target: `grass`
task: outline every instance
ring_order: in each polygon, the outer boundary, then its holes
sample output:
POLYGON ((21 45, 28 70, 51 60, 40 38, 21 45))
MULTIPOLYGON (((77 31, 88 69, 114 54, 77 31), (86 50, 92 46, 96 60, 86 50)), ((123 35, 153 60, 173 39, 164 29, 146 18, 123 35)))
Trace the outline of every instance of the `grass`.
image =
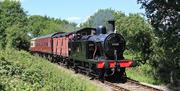
MULTIPOLYGON (((153 71, 152 67, 150 65, 146 64, 145 64, 143 65, 142 65, 130 68, 127 68, 126 71, 127 76, 135 80, 142 82, 153 84, 159 84, 160 82, 158 80, 154 79, 154 78, 151 73, 153 73, 150 71, 153 71)), ((124 53, 124 57, 127 59, 134 59, 135 57, 131 52, 126 50, 124 53)))
POLYGON ((46 60, 36 56, 31 56, 28 52, 22 51, 18 51, 13 49, 11 50, 5 50, 7 51, 1 50, 0 53, 0 90, 3 91, 29 91, 102 91, 102 89, 89 82, 89 80, 83 79, 81 77, 75 76, 71 73, 66 70, 62 69, 58 69, 60 68, 56 65, 51 63, 46 60))
POLYGON ((131 52, 126 50, 124 53, 125 60, 126 59, 133 59, 135 57, 129 53, 131 52))
POLYGON ((161 83, 152 76, 150 71, 153 71, 149 65, 142 65, 140 66, 131 68, 127 68, 126 71, 127 76, 130 77, 130 78, 138 81, 147 83, 152 84, 159 84, 161 83))

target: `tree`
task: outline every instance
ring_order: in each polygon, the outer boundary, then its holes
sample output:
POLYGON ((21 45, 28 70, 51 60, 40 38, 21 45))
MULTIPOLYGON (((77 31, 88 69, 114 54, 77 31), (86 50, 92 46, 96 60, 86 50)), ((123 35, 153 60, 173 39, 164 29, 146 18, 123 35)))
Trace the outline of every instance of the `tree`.
POLYGON ((124 16, 126 15, 121 12, 116 12, 114 15, 116 19, 116 28, 117 32, 122 34, 125 37, 127 45, 127 49, 131 51, 140 62, 144 64, 149 58, 149 56, 152 50, 151 48, 152 40, 153 32, 152 34, 152 29, 151 27, 143 17, 139 14, 129 14, 129 16, 124 16))
POLYGON ((156 77, 164 82, 168 83, 177 84, 179 79, 180 79, 180 56, 180 32, 180 1, 178 0, 138 0, 138 3, 142 4, 142 8, 145 8, 147 18, 148 18, 154 28, 154 32, 156 36, 156 44, 154 44, 154 51, 151 57, 151 64, 156 70, 155 78, 156 77))
POLYGON ((27 31, 25 31, 29 29, 26 27, 21 27, 17 25, 13 25, 12 27, 8 27, 6 30, 6 39, 7 43, 6 44, 6 48, 14 48, 20 50, 20 49, 27 50, 29 49, 30 43, 30 39, 28 35, 27 37, 27 31))
POLYGON ((69 23, 68 21, 64 20, 56 19, 45 16, 41 16, 35 15, 34 16, 30 16, 28 19, 29 22, 28 23, 29 29, 30 27, 30 31, 34 36, 35 37, 45 35, 57 32, 67 32, 74 31, 76 28, 76 24, 74 23, 69 23))
MULTIPOLYGON (((0 25, 1 23, 0 30, 0 46, 1 48, 5 48, 7 43, 9 43, 8 40, 12 38, 8 36, 9 34, 12 35, 11 33, 14 32, 23 32, 23 34, 27 34, 25 33, 29 30, 23 30, 21 29, 25 29, 23 28, 27 26, 27 20, 26 13, 24 12, 22 7, 21 6, 20 2, 15 1, 5 0, 6 1, 1 1, 0 4, 0 25), (14 30, 14 27, 12 32, 8 32, 9 28, 13 26, 18 26, 18 30, 16 27, 17 30, 14 30)), ((13 38, 12 42, 16 42, 18 40, 14 39, 13 38)), ((22 47, 24 44, 23 45, 21 42, 22 46, 18 44, 17 45, 18 45, 22 47)), ((25 41, 23 39, 23 37, 21 41, 25 41)), ((13 47, 16 46, 16 44, 14 45, 13 46, 13 47)))

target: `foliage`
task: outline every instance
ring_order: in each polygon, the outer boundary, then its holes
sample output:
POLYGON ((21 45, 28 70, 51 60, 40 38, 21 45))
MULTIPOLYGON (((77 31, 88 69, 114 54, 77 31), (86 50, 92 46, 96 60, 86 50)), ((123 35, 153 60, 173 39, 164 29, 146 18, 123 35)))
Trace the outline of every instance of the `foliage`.
POLYGON ((39 57, 33 56, 30 54, 24 51, 17 51, 13 49, 7 49, 5 52, 4 50, 0 52, 0 87, 1 91, 13 91, 15 90, 20 91, 24 90, 29 91, 42 91, 46 90, 51 91, 53 90, 58 91, 99 91, 100 89, 91 83, 87 80, 79 77, 78 76, 74 76, 67 70, 60 68, 56 65, 51 63, 46 60, 39 57))
POLYGON ((70 23, 65 20, 56 19, 45 16, 41 16, 35 15, 34 16, 30 16, 28 19, 29 21, 28 25, 30 29, 29 33, 30 31, 33 35, 33 37, 42 36, 40 35, 45 35, 57 32, 69 32, 75 30, 76 24, 72 23, 70 23))
MULTIPOLYGON (((10 34, 12 33, 10 32, 7 33, 8 30, 10 31, 15 28, 16 27, 17 28, 21 28, 21 30, 15 30, 17 33, 20 32, 23 34, 27 33, 26 32, 26 30, 24 30, 26 25, 27 25, 27 20, 26 15, 22 8, 21 7, 20 3, 18 2, 6 0, 2 2, 0 2, 0 26, 1 24, 0 29, 0 48, 5 48, 8 41, 6 40, 9 40, 9 35, 14 35, 14 34, 10 34), (12 25, 14 28, 8 29, 9 28, 11 27, 12 25)), ((11 39, 12 43, 12 44, 16 44, 17 43, 17 45, 15 45, 15 48, 19 46, 20 48, 24 49, 22 43, 15 42, 16 41, 24 41, 26 43, 28 42, 25 40, 18 40, 21 38, 17 38, 19 36, 15 34, 15 35, 14 37, 17 37, 11 39)))
POLYGON ((22 49, 26 50, 29 48, 30 42, 29 44, 30 39, 28 35, 27 37, 27 31, 25 30, 29 30, 25 27, 20 28, 18 25, 14 25, 12 26, 7 28, 6 31, 6 39, 7 45, 6 43, 6 48, 11 48, 22 49))
POLYGON ((153 35, 151 27, 140 14, 129 14, 129 16, 124 16, 126 15, 121 12, 115 12, 114 15, 116 19, 116 28, 117 32, 122 34, 125 37, 127 45, 127 49, 131 51, 132 53, 136 55, 136 60, 138 57, 138 60, 142 63, 146 63, 146 62, 149 58, 149 56, 151 52, 152 51, 151 46, 153 39, 153 35))
POLYGON ((179 78, 180 72, 180 48, 180 25, 179 27, 180 21, 180 1, 178 0, 138 0, 138 3, 142 4, 142 8, 145 8, 147 18, 148 18, 154 28, 154 31, 156 38, 155 44, 153 44, 153 52, 151 56, 151 64, 155 69, 156 67, 155 77, 162 80, 163 82, 170 83, 177 85, 179 82, 180 84, 180 76, 179 78))

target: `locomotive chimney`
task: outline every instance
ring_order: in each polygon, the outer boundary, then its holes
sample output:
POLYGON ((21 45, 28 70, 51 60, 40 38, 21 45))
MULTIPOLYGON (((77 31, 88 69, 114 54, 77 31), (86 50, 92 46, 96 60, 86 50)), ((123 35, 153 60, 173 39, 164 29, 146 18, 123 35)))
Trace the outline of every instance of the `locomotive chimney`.
POLYGON ((115 30, 115 20, 113 19, 108 21, 109 25, 109 33, 113 33, 115 30))

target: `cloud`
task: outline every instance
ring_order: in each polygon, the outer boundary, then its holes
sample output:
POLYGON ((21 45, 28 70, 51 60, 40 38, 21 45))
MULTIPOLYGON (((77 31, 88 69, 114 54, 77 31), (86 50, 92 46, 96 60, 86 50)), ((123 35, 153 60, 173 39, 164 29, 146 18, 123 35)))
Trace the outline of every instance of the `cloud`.
POLYGON ((71 22, 76 22, 82 19, 79 17, 74 16, 72 17, 68 17, 67 20, 71 22))

